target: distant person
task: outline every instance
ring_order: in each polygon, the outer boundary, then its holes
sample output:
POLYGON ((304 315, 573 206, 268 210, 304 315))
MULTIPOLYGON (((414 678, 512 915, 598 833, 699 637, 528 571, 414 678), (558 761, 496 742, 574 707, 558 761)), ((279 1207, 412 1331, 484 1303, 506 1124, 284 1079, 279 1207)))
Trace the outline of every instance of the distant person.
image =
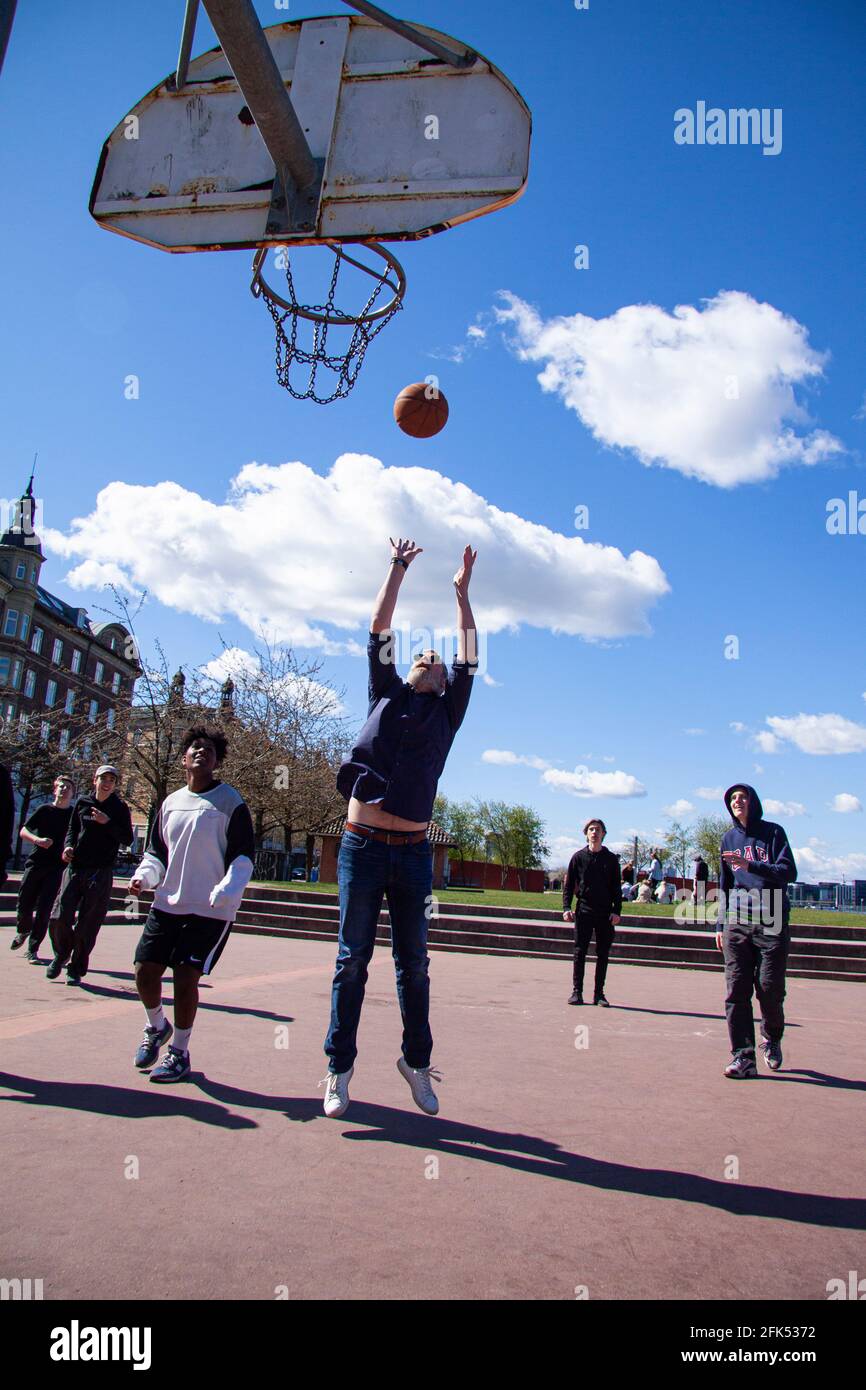
POLYGON ((763 807, 756 791, 749 784, 734 784, 723 796, 733 824, 721 840, 721 862, 718 946, 724 953, 727 988, 726 1009, 732 1056, 724 1074, 733 1080, 757 1077, 752 996, 756 994, 761 1012, 762 1050, 767 1067, 775 1072, 781 1067, 787 959, 790 941, 788 884, 797 880, 796 864, 785 832, 779 824, 763 820, 763 807))
POLYGON ((418 654, 404 682, 395 669, 391 624, 399 590, 410 564, 423 551, 400 537, 392 546, 389 570, 375 601, 368 643, 368 717, 351 752, 338 771, 337 788, 348 801, 348 814, 338 860, 340 926, 338 954, 332 988, 330 1025, 324 1048, 329 1060, 324 1103, 325 1114, 336 1119, 346 1111, 357 1048, 357 1034, 382 900, 387 895, 403 1029, 402 1054, 396 1066, 410 1088, 415 1104, 428 1116, 438 1113, 439 1103, 431 1081, 441 1079, 431 1067, 427 933, 432 887, 432 853, 427 834, 439 777, 467 710, 478 662, 476 628, 469 600, 469 586, 477 553, 467 546, 453 581, 457 605, 457 655, 450 672, 435 650, 418 654))
POLYGON ((652 902, 653 898, 653 893, 652 882, 647 878, 640 882, 637 886, 634 900, 641 904, 648 904, 652 902))
POLYGON ((135 981, 148 1021, 134 1063, 141 1071, 150 1069, 151 1082, 169 1084, 184 1080, 191 1072, 189 1043, 198 1005, 200 977, 211 973, 224 948, 255 864, 255 838, 250 812, 240 793, 215 775, 229 747, 223 730, 195 727, 184 733, 182 763, 187 785, 166 797, 154 822, 146 852, 128 887, 136 897, 143 889, 155 888, 154 900, 135 953, 135 981), (162 976, 170 966, 174 974, 174 1029, 166 1019, 162 1004, 162 976), (161 1045, 172 1040, 160 1065, 155 1066, 161 1045))
POLYGON ((655 901, 660 904, 668 904, 674 901, 675 895, 675 890, 674 885, 669 879, 665 878, 657 885, 655 896, 655 901))
POLYGON ((45 803, 33 812, 19 832, 20 837, 34 846, 26 862, 20 883, 17 906, 16 934, 11 943, 11 950, 17 950, 28 940, 26 958, 30 963, 39 964, 38 950, 48 930, 50 916, 59 890, 64 868, 62 854, 72 812, 70 808, 75 786, 71 778, 61 775, 54 782, 52 803, 45 803))
POLYGON ((709 878, 709 867, 707 861, 698 853, 693 863, 692 870, 693 894, 695 902, 704 902, 706 898, 707 886, 709 878))
POLYGON ((655 893, 658 886, 663 880, 664 876, 661 862, 658 851, 654 851, 648 874, 648 878, 651 886, 651 892, 655 893))
POLYGON ((12 855, 12 840, 15 815, 15 802, 11 776, 8 768, 0 763, 0 889, 4 886, 8 879, 7 864, 12 855))
POLYGON ((627 861, 622 870, 622 889, 623 901, 631 900, 635 890, 635 868, 632 861, 627 861))
POLYGON ((609 955, 616 927, 621 921, 622 897, 620 868, 618 858, 602 844, 607 829, 602 820, 595 818, 588 821, 583 828, 588 844, 571 857, 563 890, 563 920, 575 923, 575 935, 573 969, 573 991, 567 1003, 575 1005, 583 1005, 583 986, 586 958, 594 933, 596 941, 596 961, 593 1004, 609 1008, 604 989, 609 955), (572 898, 576 898, 576 911, 571 910, 572 898))
POLYGON ((72 812, 62 855, 66 867, 49 925, 56 954, 46 970, 46 978, 56 979, 65 965, 68 985, 77 986, 87 973, 90 955, 109 909, 113 882, 113 871, 120 845, 130 845, 134 838, 129 807, 116 792, 119 775, 116 767, 106 764, 97 768, 93 781, 93 792, 78 798, 72 812))

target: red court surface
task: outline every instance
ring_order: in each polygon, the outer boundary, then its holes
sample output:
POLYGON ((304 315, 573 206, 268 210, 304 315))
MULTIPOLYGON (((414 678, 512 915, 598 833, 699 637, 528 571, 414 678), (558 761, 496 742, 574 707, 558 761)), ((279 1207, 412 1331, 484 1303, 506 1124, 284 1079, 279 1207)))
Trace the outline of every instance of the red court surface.
POLYGON ((2 1191, 2 1276, 44 1280, 44 1298, 385 1299, 827 1299, 827 1281, 866 1271, 863 1128, 866 1051, 861 985, 797 980, 789 988, 784 1070, 747 1082, 727 1081, 721 975, 614 965, 607 979, 611 1010, 567 1007, 571 969, 557 962, 439 953, 432 955, 434 1062, 444 1074, 439 1118, 421 1115, 395 1066, 401 1036, 390 954, 378 948, 371 969, 349 1112, 336 1122, 321 1113, 323 1054, 334 949, 331 943, 234 935, 206 989, 191 1044, 193 1079, 160 1089, 131 1066, 145 1019, 133 991, 131 964, 136 928, 104 927, 84 989, 70 989, 8 950, 11 931, 0 933, 0 1119, 6 1179, 2 1191), (586 1026, 588 1046, 576 1047, 575 1028, 586 1026))

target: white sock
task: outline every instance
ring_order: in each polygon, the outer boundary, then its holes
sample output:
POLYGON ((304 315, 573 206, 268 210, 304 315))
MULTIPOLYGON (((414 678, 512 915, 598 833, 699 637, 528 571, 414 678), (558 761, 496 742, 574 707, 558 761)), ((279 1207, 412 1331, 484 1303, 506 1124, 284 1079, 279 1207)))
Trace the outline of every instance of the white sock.
POLYGON ((161 1032, 165 1024, 165 1016, 161 1002, 156 1008, 146 1008, 146 1012, 150 1026, 161 1032))
POLYGON ((176 1026, 173 1037, 171 1040, 171 1046, 176 1050, 184 1053, 188 1052, 189 1046, 189 1041, 193 1027, 182 1029, 176 1026))

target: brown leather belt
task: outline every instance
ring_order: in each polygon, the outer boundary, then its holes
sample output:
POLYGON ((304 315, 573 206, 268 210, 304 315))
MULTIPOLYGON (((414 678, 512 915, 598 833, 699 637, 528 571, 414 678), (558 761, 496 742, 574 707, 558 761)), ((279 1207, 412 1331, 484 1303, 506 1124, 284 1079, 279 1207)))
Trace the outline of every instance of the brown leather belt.
POLYGON ((347 821, 346 830, 366 838, 372 839, 387 844, 418 844, 427 838, 427 829, 415 832, 409 831, 391 831, 381 830, 347 821))

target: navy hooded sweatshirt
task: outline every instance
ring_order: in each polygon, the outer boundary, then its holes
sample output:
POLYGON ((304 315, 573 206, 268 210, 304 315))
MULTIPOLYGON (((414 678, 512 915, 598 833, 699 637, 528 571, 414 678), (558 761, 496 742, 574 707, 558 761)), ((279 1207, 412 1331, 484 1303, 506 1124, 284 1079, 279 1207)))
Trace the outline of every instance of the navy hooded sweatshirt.
MULTIPOLYGON (((788 924, 790 909, 787 885, 796 880, 797 873, 795 861, 784 829, 779 825, 764 819, 762 804, 754 788, 742 782, 736 782, 724 793, 724 801, 733 822, 732 828, 725 833, 721 843, 721 852, 738 851, 749 863, 749 868, 732 870, 727 861, 721 857, 720 890, 726 903, 733 889, 781 891, 782 923, 788 924), (749 817, 745 830, 734 816, 731 807, 732 793, 739 788, 745 789, 749 796, 749 817)), ((754 922, 770 920, 766 910, 760 918, 756 902, 748 912, 738 911, 736 920, 754 922)), ((774 915, 774 908, 770 907, 768 911, 774 915)))

